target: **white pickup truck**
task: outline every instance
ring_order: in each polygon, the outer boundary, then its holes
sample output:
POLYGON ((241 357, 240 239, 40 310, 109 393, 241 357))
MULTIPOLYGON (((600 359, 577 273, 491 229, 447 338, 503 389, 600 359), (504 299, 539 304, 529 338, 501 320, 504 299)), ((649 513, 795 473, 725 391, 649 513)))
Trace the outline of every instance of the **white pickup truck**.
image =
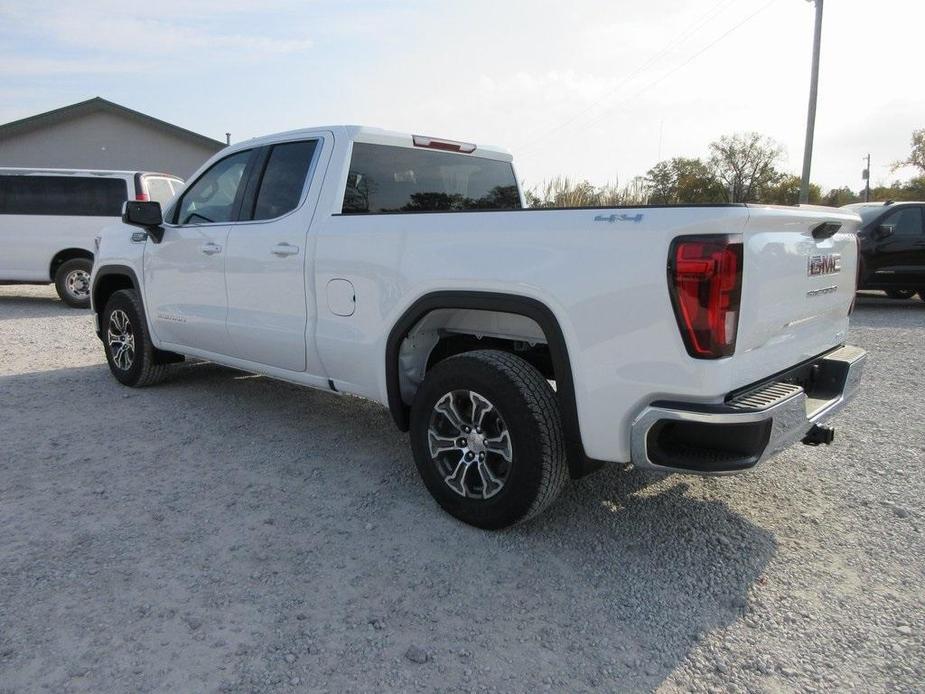
POLYGON ((163 212, 155 202, 126 202, 122 224, 102 233, 91 280, 94 314, 112 374, 127 386, 144 386, 159 381, 171 363, 190 356, 308 386, 368 398, 387 406, 400 430, 409 430, 415 462, 429 491, 449 514, 481 528, 501 528, 539 513, 555 499, 567 481, 614 462, 657 471, 720 474, 749 470, 793 442, 830 443, 834 431, 822 423, 858 390, 865 352, 845 344, 856 285, 858 216, 834 209, 733 205, 527 210, 509 154, 496 148, 361 127, 341 126, 302 130, 251 140, 225 149, 207 162, 163 212))

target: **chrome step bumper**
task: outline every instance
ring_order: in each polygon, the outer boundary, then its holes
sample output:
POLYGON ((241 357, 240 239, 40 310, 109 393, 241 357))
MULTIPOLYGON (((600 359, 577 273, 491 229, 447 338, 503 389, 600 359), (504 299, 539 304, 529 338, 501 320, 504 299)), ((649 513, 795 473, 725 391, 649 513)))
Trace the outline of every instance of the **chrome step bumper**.
POLYGON ((632 463, 639 468, 675 472, 706 474, 731 474, 753 468, 787 447, 803 439, 814 426, 826 420, 843 407, 858 392, 866 355, 864 350, 851 346, 843 346, 766 381, 730 395, 724 403, 710 404, 655 402, 644 409, 632 423, 632 463))

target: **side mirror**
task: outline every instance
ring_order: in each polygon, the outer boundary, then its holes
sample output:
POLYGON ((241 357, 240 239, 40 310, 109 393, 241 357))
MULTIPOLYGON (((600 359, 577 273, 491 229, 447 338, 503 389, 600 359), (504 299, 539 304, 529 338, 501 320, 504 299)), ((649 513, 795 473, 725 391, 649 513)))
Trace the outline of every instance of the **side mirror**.
POLYGON ((163 239, 164 230, 162 226, 163 221, 160 203, 155 201, 136 201, 130 200, 125 202, 123 206, 122 219, 123 223, 140 227, 144 229, 155 243, 159 243, 163 239))
POLYGON ((889 237, 893 235, 894 231, 894 226, 890 225, 880 224, 874 231, 873 236, 875 240, 881 240, 889 237))

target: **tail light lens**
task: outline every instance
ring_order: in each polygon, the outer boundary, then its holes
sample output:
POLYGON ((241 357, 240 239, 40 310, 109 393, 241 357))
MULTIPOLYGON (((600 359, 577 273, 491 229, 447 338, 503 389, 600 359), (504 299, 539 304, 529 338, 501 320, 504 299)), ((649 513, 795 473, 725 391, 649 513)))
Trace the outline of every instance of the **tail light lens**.
POLYGON ((741 294, 743 248, 741 236, 719 235, 679 237, 672 242, 669 257, 669 288, 678 325, 688 353, 695 358, 714 359, 732 355, 735 349, 741 294))

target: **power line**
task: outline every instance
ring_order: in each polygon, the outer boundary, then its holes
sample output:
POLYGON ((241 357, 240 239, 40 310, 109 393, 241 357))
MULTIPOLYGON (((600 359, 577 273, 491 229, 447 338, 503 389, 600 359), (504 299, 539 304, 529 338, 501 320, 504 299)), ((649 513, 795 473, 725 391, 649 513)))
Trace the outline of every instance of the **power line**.
POLYGON ((534 143, 565 127, 594 109, 604 102, 620 88, 636 76, 674 49, 681 45, 694 33, 710 20, 721 10, 737 0, 719 0, 699 21, 672 39, 659 51, 622 78, 615 86, 611 88, 600 98, 566 120, 530 140, 526 145, 526 149, 530 149, 534 143))
MULTIPOLYGON (((692 55, 686 60, 658 78, 636 91, 630 98, 636 98, 659 84, 685 67, 701 55, 743 26, 765 10, 778 0, 769 0, 769 1, 692 55)), ((584 124, 586 128, 596 124, 619 104, 608 106, 600 113, 584 124)), ((575 121, 577 116, 545 133, 548 135, 575 121)), ((528 146, 519 153, 519 158, 523 158, 524 153, 530 153, 535 147, 528 146)), ((586 113, 590 108, 585 110, 586 113)))

